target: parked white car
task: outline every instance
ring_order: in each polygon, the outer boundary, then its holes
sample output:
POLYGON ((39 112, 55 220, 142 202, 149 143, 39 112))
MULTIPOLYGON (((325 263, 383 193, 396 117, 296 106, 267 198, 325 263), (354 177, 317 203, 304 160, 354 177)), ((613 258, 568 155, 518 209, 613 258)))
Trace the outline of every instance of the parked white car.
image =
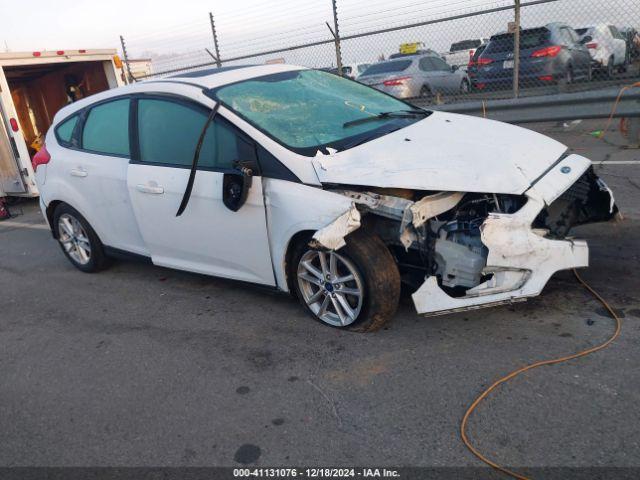
POLYGON ((372 64, 368 63, 354 63, 352 64, 343 65, 343 76, 345 76, 355 80, 372 64))
POLYGON ((69 261, 85 273, 102 269, 110 256, 144 258, 160 266, 262 284, 295 294, 311 315, 331 326, 361 331, 376 330, 394 315, 399 299, 401 280, 412 286, 417 312, 436 314, 522 300, 538 294, 555 271, 588 265, 588 249, 585 241, 564 238, 574 225, 611 219, 617 212, 610 190, 594 173, 588 158, 568 153, 567 146, 529 130, 479 118, 421 110, 376 90, 328 73, 283 64, 249 67, 231 67, 186 73, 172 78, 138 83, 83 99, 58 111, 43 149, 33 158, 42 211, 69 261))
POLYGON ((596 26, 576 29, 581 38, 581 42, 587 46, 591 55, 595 68, 604 70, 609 78, 614 76, 616 68, 620 71, 625 71, 627 67, 627 42, 616 26, 604 24, 601 24, 596 26))
POLYGON ((487 38, 480 38, 476 39, 471 39, 454 42, 451 46, 449 52, 443 54, 444 59, 449 65, 458 67, 463 70, 466 70, 470 61, 479 47, 488 43, 489 39, 487 38))

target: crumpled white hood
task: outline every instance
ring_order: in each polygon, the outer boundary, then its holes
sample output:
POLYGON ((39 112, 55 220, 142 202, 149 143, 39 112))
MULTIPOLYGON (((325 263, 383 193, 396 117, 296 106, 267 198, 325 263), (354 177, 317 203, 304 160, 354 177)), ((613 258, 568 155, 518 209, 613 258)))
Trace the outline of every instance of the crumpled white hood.
POLYGON ((426 190, 522 194, 559 159, 567 149, 565 145, 533 131, 500 122, 462 115, 435 112, 428 117, 407 127, 346 151, 325 155, 320 154, 312 160, 320 183, 328 183, 426 190))

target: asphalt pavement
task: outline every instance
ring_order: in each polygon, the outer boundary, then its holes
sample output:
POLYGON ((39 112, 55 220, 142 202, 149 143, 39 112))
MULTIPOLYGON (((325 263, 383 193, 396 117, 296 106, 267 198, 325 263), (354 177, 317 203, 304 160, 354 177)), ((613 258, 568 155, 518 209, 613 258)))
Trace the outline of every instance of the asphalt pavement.
MULTIPOLYGON (((612 333, 614 324, 602 307, 566 272, 555 275, 541 296, 524 303, 430 318, 417 316, 409 298, 405 298, 393 323, 375 334, 355 334, 328 328, 306 316, 293 298, 258 287, 130 262, 118 262, 101 274, 84 274, 71 267, 45 226, 33 200, 11 208, 21 215, 0 224, 0 466, 475 466, 480 464, 459 439, 459 423, 468 405, 492 381, 516 367, 537 360, 567 354, 601 342, 612 333)), ((563 125, 533 125, 598 163, 596 170, 614 191, 625 218, 622 222, 582 227, 575 235, 589 240, 592 266, 582 275, 618 310, 624 321, 621 337, 610 348, 586 358, 528 372, 492 394, 471 419, 469 435, 479 448, 498 461, 517 468, 559 466, 640 467, 639 406, 640 402, 640 150, 625 150, 626 140, 612 130, 601 141, 588 134, 603 122, 583 122, 563 125)))

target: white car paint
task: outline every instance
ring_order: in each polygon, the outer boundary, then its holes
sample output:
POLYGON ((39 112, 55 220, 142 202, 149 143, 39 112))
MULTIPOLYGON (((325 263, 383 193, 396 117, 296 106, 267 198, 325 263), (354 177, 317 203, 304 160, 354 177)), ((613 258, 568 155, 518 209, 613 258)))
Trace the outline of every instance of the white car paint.
POLYGON ((581 37, 591 36, 592 40, 587 43, 592 60, 604 68, 608 66, 610 57, 614 57, 614 66, 619 66, 624 65, 626 58, 626 41, 621 38, 615 38, 610 31, 610 25, 604 24, 600 24, 593 27, 589 27, 586 33, 581 37))
POLYGON ((579 240, 556 240, 544 238, 542 234, 531 229, 531 224, 545 206, 553 202, 573 184, 591 165, 589 160, 576 154, 566 158, 542 179, 526 192, 528 201, 523 208, 513 215, 492 213, 482 226, 482 242, 490 249, 484 273, 508 272, 512 275, 504 275, 468 291, 466 297, 452 298, 440 289, 434 276, 429 277, 418 291, 412 294, 418 313, 439 314, 471 307, 476 308, 539 295, 551 276, 558 271, 589 266, 588 248, 586 242, 579 240), (570 174, 560 173, 565 166, 571 168, 570 174))
POLYGON ((410 189, 521 194, 565 152, 567 147, 559 142, 532 131, 499 122, 468 116, 439 112, 435 112, 428 117, 412 125, 343 152, 315 157, 314 163, 318 177, 322 182, 410 189))
MULTIPOLYGON (((217 114, 228 120, 272 154, 299 179, 299 183, 279 179, 254 177, 247 203, 237 213, 225 209, 221 202, 221 173, 200 171, 197 175, 189 208, 181 218, 174 216, 189 175, 188 169, 155 167, 116 160, 100 165, 88 156, 58 145, 51 128, 45 140, 54 161, 38 168, 43 214, 54 201, 64 201, 78 210, 89 221, 105 245, 151 257, 153 264, 274 286, 287 292, 286 255, 292 238, 299 232, 316 231, 332 225, 340 225, 330 231, 336 240, 358 227, 353 221, 340 222, 355 207, 351 197, 321 188, 323 183, 455 192, 525 194, 529 201, 516 215, 492 214, 484 224, 482 238, 490 252, 487 268, 496 270, 495 285, 479 285, 469 297, 450 298, 430 275, 413 297, 419 313, 433 313, 470 308, 537 295, 554 271, 587 265, 587 250, 585 242, 547 240, 530 227, 540 210, 568 189, 590 164, 588 160, 573 154, 559 162, 567 146, 534 132, 493 121, 437 112, 403 129, 345 151, 308 157, 292 152, 222 106, 217 114), (500 269, 527 270, 527 276, 502 273, 500 269), (559 174, 561 167, 572 167, 572 175, 559 174), (87 173, 78 177, 73 171, 87 173)), ((163 92, 186 97, 212 108, 214 103, 202 90, 262 75, 303 68, 285 65, 267 65, 225 71, 192 79, 149 81, 102 93, 67 106, 56 115, 54 125, 75 112, 99 100, 143 92, 163 92)), ((454 206, 463 196, 454 192, 444 196, 454 206)), ((430 211, 425 201, 412 204, 415 211, 430 211)), ((420 215, 413 222, 425 222, 420 215)))

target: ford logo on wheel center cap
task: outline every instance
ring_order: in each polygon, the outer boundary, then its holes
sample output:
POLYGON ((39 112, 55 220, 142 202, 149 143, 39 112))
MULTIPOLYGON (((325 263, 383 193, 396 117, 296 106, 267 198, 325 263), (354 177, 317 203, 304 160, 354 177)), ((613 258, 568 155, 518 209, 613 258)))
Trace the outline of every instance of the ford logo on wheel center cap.
POLYGON ((561 169, 561 171, 563 174, 567 174, 571 172, 571 167, 567 166, 563 166, 561 169))

